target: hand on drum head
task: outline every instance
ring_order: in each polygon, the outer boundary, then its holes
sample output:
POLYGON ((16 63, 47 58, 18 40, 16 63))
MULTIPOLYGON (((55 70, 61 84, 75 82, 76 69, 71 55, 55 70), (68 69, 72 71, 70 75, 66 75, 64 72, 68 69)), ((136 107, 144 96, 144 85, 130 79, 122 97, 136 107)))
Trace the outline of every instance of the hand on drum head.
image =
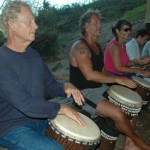
POLYGON ((64 104, 62 104, 59 112, 58 113, 58 114, 62 114, 75 121, 81 126, 85 126, 86 124, 82 118, 80 116, 78 112, 69 106, 64 104))
POLYGON ((68 97, 72 96, 75 102, 79 105, 83 105, 83 104, 85 101, 80 91, 74 86, 70 83, 66 83, 65 86, 65 93, 67 94, 67 98, 68 97))
POLYGON ((149 71, 142 69, 138 69, 137 74, 142 75, 144 77, 149 77, 150 75, 150 71, 149 71))
POLYGON ((141 66, 142 65, 148 64, 150 61, 150 57, 148 56, 144 56, 142 57, 138 60, 138 62, 141 66))
POLYGON ((118 76, 117 81, 118 84, 126 86, 130 88, 136 88, 137 87, 136 83, 132 80, 125 77, 119 77, 118 76))

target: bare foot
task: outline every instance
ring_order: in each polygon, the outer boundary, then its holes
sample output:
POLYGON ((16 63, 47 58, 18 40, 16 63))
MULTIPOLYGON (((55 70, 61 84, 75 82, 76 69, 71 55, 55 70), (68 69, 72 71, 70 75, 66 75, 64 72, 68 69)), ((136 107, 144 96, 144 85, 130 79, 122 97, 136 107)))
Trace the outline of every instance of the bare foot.
POLYGON ((145 143, 145 142, 141 140, 137 143, 134 143, 141 148, 143 150, 150 150, 150 146, 145 143))
POLYGON ((138 137, 136 140, 137 141, 133 141, 131 138, 127 137, 126 138, 125 143, 124 150, 150 150, 150 146, 143 141, 143 140, 138 137))
POLYGON ((128 137, 126 137, 125 146, 124 145, 124 150, 143 150, 135 144, 133 140, 128 137))

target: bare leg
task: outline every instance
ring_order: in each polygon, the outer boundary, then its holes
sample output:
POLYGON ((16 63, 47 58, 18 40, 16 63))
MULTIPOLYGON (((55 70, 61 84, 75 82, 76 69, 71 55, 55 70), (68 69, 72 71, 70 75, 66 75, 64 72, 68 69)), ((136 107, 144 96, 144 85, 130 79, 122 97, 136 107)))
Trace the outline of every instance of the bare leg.
MULTIPOLYGON (((126 136, 125 143, 124 150, 143 150, 141 148, 136 145, 132 139, 126 136)), ((135 117, 131 120, 130 121, 133 128, 134 131, 135 129, 136 124, 137 120, 137 117, 135 117)))
POLYGON ((138 146, 144 150, 150 150, 150 146, 147 145, 134 131, 133 127, 131 123, 127 117, 127 116, 119 107, 114 105, 115 104, 111 104, 108 100, 104 100, 102 101, 98 104, 96 109, 98 114, 99 114, 109 117, 114 120, 115 123, 118 130, 133 140, 137 146, 138 146))

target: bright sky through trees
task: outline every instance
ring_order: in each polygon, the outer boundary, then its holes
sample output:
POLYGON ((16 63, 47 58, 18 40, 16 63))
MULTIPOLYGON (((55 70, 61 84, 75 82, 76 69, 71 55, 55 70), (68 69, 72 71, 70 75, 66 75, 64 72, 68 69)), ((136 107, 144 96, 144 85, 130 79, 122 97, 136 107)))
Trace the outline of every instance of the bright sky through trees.
MULTIPOLYGON (((69 5, 73 3, 82 3, 85 1, 83 0, 47 0, 50 4, 54 5, 58 5, 58 7, 62 6, 63 5, 69 4, 69 5)), ((38 0, 42 2, 44 0, 38 0)))
MULTIPOLYGON (((60 7, 64 5, 71 5, 73 3, 80 3, 81 4, 90 2, 92 0, 45 0, 45 1, 50 3, 50 4, 55 6, 59 8, 60 7)), ((38 6, 42 4, 44 0, 23 0, 26 1, 33 2, 35 5, 35 3, 39 5, 38 6)), ((10 1, 8 0, 0 0, 0 9, 2 6, 3 5, 7 2, 5 1, 10 1)))

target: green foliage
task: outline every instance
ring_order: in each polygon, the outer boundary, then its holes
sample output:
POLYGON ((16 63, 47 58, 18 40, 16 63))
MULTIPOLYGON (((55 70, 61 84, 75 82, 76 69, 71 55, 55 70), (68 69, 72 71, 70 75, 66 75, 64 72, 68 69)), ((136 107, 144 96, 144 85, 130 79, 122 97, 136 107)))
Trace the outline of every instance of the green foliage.
POLYGON ((2 43, 4 43, 5 39, 2 34, 2 32, 0 32, 0 46, 4 44, 2 43))
POLYGON ((57 38, 58 38, 58 33, 57 20, 58 22, 57 18, 59 18, 58 11, 55 7, 50 7, 52 6, 48 3, 46 1, 43 5, 43 8, 39 10, 38 15, 36 18, 36 21, 38 25, 37 36, 36 40, 31 44, 33 48, 34 48, 44 57, 52 57, 57 55, 58 53, 59 46, 57 38))
POLYGON ((122 17, 123 16, 125 17, 126 12, 131 12, 131 13, 127 15, 129 19, 129 15, 131 19, 135 16, 132 16, 134 11, 134 15, 135 14, 140 11, 133 9, 139 6, 140 10, 141 5, 146 4, 146 0, 99 0, 95 0, 91 3, 87 4, 80 4, 74 3, 71 5, 65 5, 62 7, 58 9, 46 2, 43 3, 43 7, 39 10, 38 15, 36 19, 37 23, 39 26, 38 35, 37 33, 38 38, 37 39, 34 43, 34 45, 42 55, 53 56, 57 55, 59 47, 63 47, 63 45, 67 45, 68 39, 65 38, 60 41, 58 41, 58 37, 63 34, 79 30, 78 27, 78 22, 81 15, 90 8, 95 9, 99 9, 102 14, 102 22, 110 22, 122 17), (42 39, 44 38, 45 40, 42 39))
POLYGON ((66 5, 60 9, 59 10, 59 15, 61 16, 58 21, 58 28, 59 32, 68 32, 73 31, 78 28, 78 21, 80 16, 84 11, 81 6, 80 4, 75 3, 73 4, 70 6, 71 5, 66 5))
MULTIPOLYGON (((110 22, 122 17, 127 19, 130 20, 138 20, 143 18, 143 16, 145 17, 146 4, 146 0, 97 0, 93 0, 93 2, 88 4, 82 4, 74 3, 71 5, 64 5, 64 6, 60 8, 56 8, 55 6, 51 6, 48 2, 44 1, 42 6, 38 11, 36 18, 36 21, 39 27, 39 28, 36 35, 37 37, 35 41, 31 44, 42 56, 51 57, 57 56, 59 52, 59 48, 64 46, 62 45, 67 45, 67 43, 69 39, 65 38, 61 39, 59 42, 59 38, 61 34, 62 35, 70 33, 77 31, 79 31, 78 26, 78 22, 81 15, 90 8, 95 9, 99 9, 102 14, 102 22, 105 23, 110 22)), ((0 42, 1 44, 4 40, 0 34, 0 42)))
POLYGON ((146 4, 146 0, 118 0, 120 1, 116 0, 98 0, 94 2, 85 6, 83 6, 84 9, 84 7, 88 9, 88 8, 99 9, 101 12, 103 17, 102 20, 104 22, 110 22, 119 18, 123 16, 126 12, 131 10, 139 6, 144 4, 145 2, 146 4))
POLYGON ((146 4, 144 4, 138 7, 133 9, 134 10, 129 11, 126 13, 125 14, 122 18, 126 19, 130 21, 136 21, 143 20, 143 16, 145 16, 146 12, 146 4))
POLYGON ((57 55, 58 54, 59 44, 58 46, 57 36, 58 38, 57 34, 52 31, 51 33, 47 28, 43 28, 43 31, 42 29, 38 31, 37 32, 37 36, 36 40, 32 43, 31 42, 31 46, 37 50, 43 57, 53 57, 57 55))

